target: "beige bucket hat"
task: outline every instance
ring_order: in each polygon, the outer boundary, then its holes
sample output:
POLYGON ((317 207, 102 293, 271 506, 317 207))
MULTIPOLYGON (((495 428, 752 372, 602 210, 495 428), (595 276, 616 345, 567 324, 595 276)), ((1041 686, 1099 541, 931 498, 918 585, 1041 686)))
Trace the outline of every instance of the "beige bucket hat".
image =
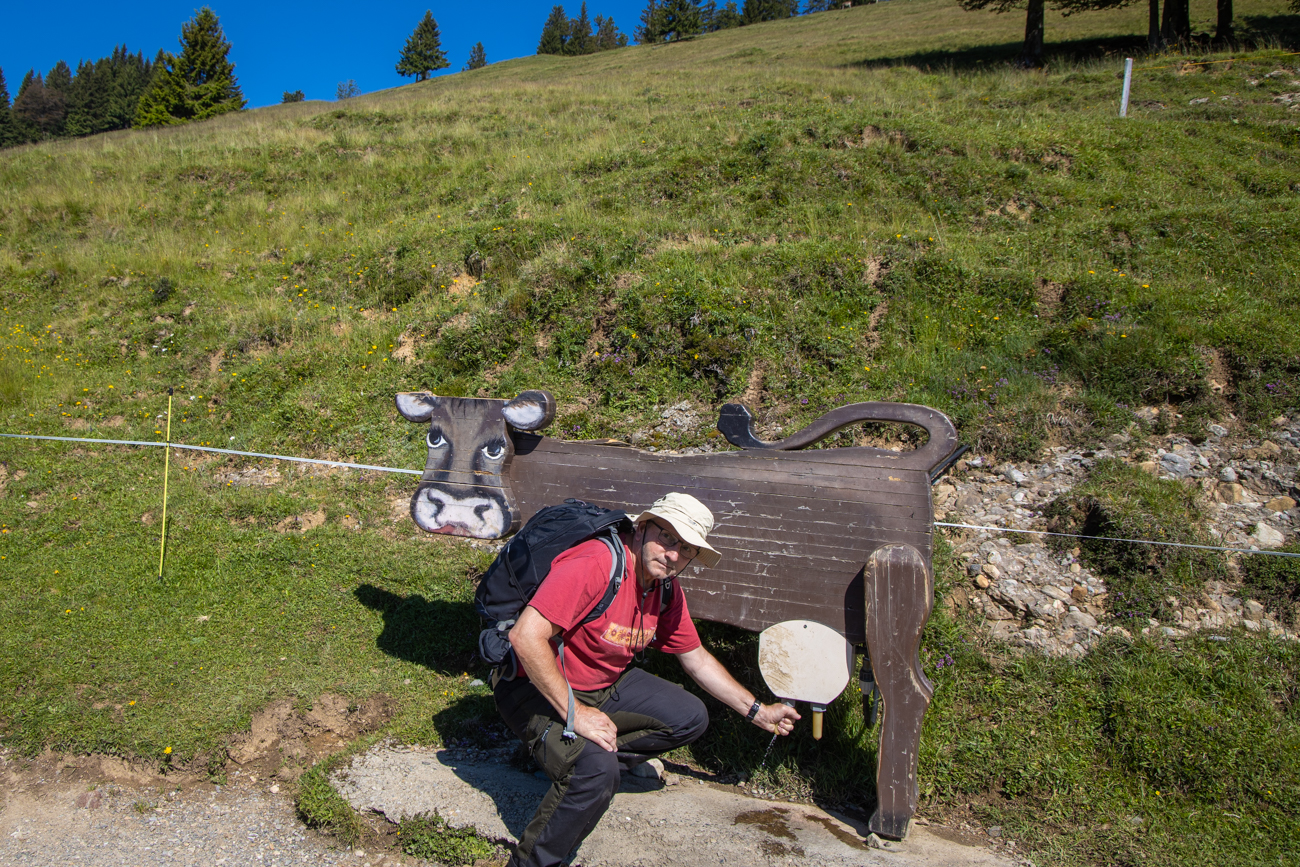
POLYGON ((716 567, 721 560, 721 554, 707 543, 707 534, 713 529, 714 519, 710 510, 696 498, 688 494, 677 492, 670 492, 656 501, 653 505, 638 515, 633 522, 638 524, 654 516, 669 523, 680 539, 700 550, 699 561, 707 567, 716 567))

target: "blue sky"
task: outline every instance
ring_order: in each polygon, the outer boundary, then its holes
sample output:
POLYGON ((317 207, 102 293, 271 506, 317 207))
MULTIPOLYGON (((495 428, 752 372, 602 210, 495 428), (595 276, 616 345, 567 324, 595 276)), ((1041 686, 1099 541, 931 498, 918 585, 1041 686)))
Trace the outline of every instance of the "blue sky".
MULTIPOLYGON (((253 2, 249 0, 215 0, 212 5, 231 44, 236 75, 250 108, 279 102, 283 91, 302 89, 310 99, 333 99, 338 82, 353 79, 363 93, 411 82, 393 71, 402 46, 428 8, 437 21, 451 67, 438 74, 456 73, 464 66, 473 43, 483 41, 489 63, 534 54, 540 33, 554 0, 499 0, 489 3, 456 3, 441 7, 424 2, 253 2)), ((161 48, 178 52, 181 27, 203 3, 136 0, 118 4, 72 2, 48 9, 37 3, 8 3, 0 30, 0 63, 12 98, 28 68, 46 72, 61 58, 75 68, 78 60, 106 57, 117 43, 151 57, 161 48)), ((612 15, 621 30, 631 37, 645 0, 588 0, 589 16, 612 15)), ((563 3, 569 15, 577 15, 580 3, 563 3)))

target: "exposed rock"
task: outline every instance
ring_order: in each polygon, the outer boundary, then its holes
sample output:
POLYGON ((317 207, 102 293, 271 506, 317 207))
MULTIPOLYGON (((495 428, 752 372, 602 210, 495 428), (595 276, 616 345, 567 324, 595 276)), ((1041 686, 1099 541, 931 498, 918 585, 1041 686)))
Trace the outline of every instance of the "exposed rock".
POLYGON ((1184 455, 1173 452, 1169 452, 1159 457, 1162 471, 1179 478, 1185 477, 1191 473, 1192 466, 1190 461, 1184 455))
POLYGON ((1060 588, 1053 585, 1047 585, 1042 588, 1042 592, 1046 595, 1052 598, 1067 604, 1072 604, 1074 600, 1071 594, 1060 588))
POLYGON ((1282 533, 1267 524, 1261 522, 1256 524, 1255 531, 1253 535, 1255 539, 1261 548, 1272 549, 1282 547, 1285 543, 1285 538, 1282 533))
POLYGON ((1074 611, 1065 615, 1062 621, 1064 626, 1075 628, 1096 629, 1098 625, 1098 621, 1091 615, 1082 611, 1074 611))
MULTIPOLYGON (((1232 425, 1206 426, 1212 438, 1196 445, 1180 434, 1155 435, 1140 424, 1160 418, 1160 409, 1146 408, 1135 413, 1138 423, 1093 450, 1075 452, 1061 446, 1047 450, 1039 461, 993 466, 979 455, 961 460, 934 493, 939 520, 1002 528, 985 530, 954 530, 950 541, 971 582, 952 595, 955 605, 968 606, 983 618, 992 637, 1048 655, 1080 656, 1103 635, 1131 636, 1130 630, 1105 622, 1108 591, 1104 577, 1095 575, 1080 561, 1080 548, 1065 551, 1048 545, 1044 537, 1009 538, 1004 530, 1047 530, 1043 509, 1086 479, 1089 469, 1098 459, 1119 457, 1163 477, 1197 482, 1208 507, 1206 533, 1228 548, 1281 546, 1300 526, 1296 464, 1300 462, 1300 417, 1281 419, 1265 442, 1237 439, 1232 425), (1144 463, 1134 459, 1154 454, 1144 463)), ((1173 599, 1174 624, 1149 621, 1142 632, 1176 639, 1194 630, 1227 630, 1250 621, 1252 630, 1296 638, 1263 609, 1246 609, 1231 583, 1208 582, 1199 598, 1173 599)))
POLYGON ((1244 503, 1248 500, 1245 490, 1242 485, 1233 482, 1229 483, 1221 483, 1218 487, 1218 497, 1222 502, 1236 504, 1244 503))

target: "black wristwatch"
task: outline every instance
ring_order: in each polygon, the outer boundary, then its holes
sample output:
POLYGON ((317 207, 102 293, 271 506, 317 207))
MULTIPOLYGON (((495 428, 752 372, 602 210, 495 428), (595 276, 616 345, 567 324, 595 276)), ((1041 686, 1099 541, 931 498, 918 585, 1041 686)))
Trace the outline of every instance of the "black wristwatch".
POLYGON ((760 702, 756 699, 755 699, 746 716, 746 720, 753 721, 756 717, 761 708, 760 702))

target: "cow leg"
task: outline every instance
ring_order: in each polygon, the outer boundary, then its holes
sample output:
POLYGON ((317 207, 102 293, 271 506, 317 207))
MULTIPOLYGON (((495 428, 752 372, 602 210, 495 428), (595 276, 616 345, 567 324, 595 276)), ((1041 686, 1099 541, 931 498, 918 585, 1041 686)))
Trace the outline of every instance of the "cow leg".
POLYGON ((934 689, 923 673, 919 658, 920 637, 933 605, 933 575, 923 556, 910 545, 885 545, 872 553, 864 570, 866 636, 870 659, 883 706, 877 775, 878 806, 869 823, 870 830, 880 836, 898 840, 906 835, 920 795, 917 777, 919 744, 923 719, 934 689))

